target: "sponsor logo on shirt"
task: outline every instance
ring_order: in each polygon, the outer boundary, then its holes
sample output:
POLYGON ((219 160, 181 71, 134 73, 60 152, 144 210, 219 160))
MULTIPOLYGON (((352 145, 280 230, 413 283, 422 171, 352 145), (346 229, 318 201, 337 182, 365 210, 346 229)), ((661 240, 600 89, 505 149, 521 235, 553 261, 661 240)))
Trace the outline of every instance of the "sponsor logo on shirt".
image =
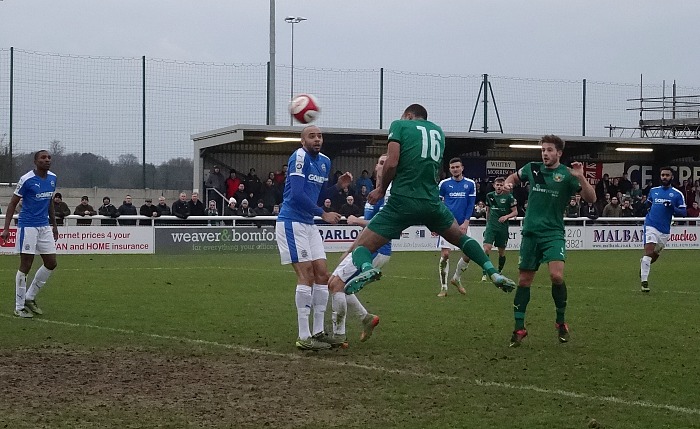
POLYGON ((323 184, 324 182, 328 180, 327 178, 317 175, 313 174, 309 174, 308 176, 308 180, 314 182, 323 184))

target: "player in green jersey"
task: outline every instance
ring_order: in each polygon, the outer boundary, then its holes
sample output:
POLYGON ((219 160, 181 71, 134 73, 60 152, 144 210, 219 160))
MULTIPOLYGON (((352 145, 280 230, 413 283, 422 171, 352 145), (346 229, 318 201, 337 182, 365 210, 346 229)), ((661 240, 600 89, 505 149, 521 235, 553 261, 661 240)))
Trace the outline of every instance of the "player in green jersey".
POLYGON ((555 325, 560 343, 566 343, 569 338, 569 329, 565 319, 565 311, 567 303, 567 291, 564 278, 565 246, 565 233, 563 213, 572 195, 579 191, 583 199, 588 202, 596 202, 595 190, 584 177, 583 165, 578 162, 571 162, 571 169, 560 163, 565 144, 559 136, 547 135, 540 139, 542 162, 530 162, 506 179, 504 187, 508 192, 521 181, 530 183, 528 206, 522 228, 522 239, 520 249, 519 278, 514 303, 515 328, 511 338, 510 347, 517 347, 527 335, 524 322, 526 308, 530 298, 530 286, 541 263, 547 263, 552 284, 551 291, 556 309, 556 320, 555 325))
MULTIPOLYGON (((517 202, 512 193, 504 191, 505 178, 501 177, 495 179, 494 184, 494 190, 486 195, 487 219, 486 227, 483 238, 483 248, 486 255, 489 255, 493 245, 497 246, 499 256, 498 263, 498 268, 499 274, 503 270, 506 260, 505 252, 509 236, 509 219, 516 217, 518 213, 517 208, 517 202)), ((487 281, 487 275, 484 271, 482 281, 487 281)))
POLYGON ((404 111, 401 119, 391 123, 388 138, 388 150, 381 182, 368 196, 367 203, 374 204, 385 195, 387 188, 391 184, 391 197, 381 211, 373 218, 354 243, 352 254, 353 264, 362 272, 345 285, 345 293, 350 294, 356 293, 367 284, 380 278, 381 270, 373 267, 371 254, 392 239, 398 238, 403 230, 412 225, 424 225, 458 247, 472 260, 486 270, 495 285, 505 291, 511 291, 516 286, 513 281, 499 274, 477 241, 462 233, 453 215, 439 198, 438 182, 445 146, 444 134, 441 128, 428 120, 426 108, 418 104, 413 104, 404 111))

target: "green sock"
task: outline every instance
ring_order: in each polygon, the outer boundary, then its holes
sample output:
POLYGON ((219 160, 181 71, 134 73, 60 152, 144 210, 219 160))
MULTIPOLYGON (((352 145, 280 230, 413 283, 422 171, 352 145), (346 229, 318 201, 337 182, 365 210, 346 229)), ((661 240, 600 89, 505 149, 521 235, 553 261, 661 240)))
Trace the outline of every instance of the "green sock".
POLYGON ((504 266, 506 261, 506 257, 505 255, 503 256, 499 256, 498 261, 498 271, 501 272, 502 272, 504 266))
POLYGON ((552 284, 552 296, 555 304, 556 310, 556 323, 565 323, 565 313, 567 302, 567 290, 566 286, 563 281, 561 285, 552 284))
POLYGON ((372 260, 371 253, 366 247, 362 246, 358 246, 352 253, 352 261, 356 268, 357 268, 364 272, 372 267, 372 260))
POLYGON ((460 248, 464 254, 484 269, 489 276, 497 272, 495 268, 488 257, 484 252, 480 244, 475 240, 465 235, 460 240, 460 248))
POLYGON ((526 287, 518 286, 516 292, 514 299, 514 308, 515 326, 515 330, 525 329, 525 315, 526 309, 530 299, 530 287, 526 287))

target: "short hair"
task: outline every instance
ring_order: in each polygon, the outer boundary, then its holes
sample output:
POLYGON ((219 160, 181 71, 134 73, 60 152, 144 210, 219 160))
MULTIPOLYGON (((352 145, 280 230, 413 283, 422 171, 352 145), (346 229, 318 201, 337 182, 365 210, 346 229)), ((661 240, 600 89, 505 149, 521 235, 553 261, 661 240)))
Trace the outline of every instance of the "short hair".
POLYGON ((414 103, 409 106, 405 109, 404 113, 410 113, 419 118, 427 120, 428 118, 428 114, 426 109, 421 105, 420 104, 414 103))
POLYGON ((665 170, 670 171, 671 175, 674 176, 675 176, 675 172, 672 167, 668 166, 664 166, 660 168, 660 172, 665 170))
MULTIPOLYGON (((304 127, 301 132, 301 138, 303 138, 306 136, 307 130, 309 130, 311 128, 317 128, 320 132, 320 128, 316 125, 312 124, 309 124, 304 127)), ((253 169, 252 169, 253 171, 255 170, 253 169)))
POLYGON ((54 198, 62 198, 62 194, 60 192, 56 192, 54 195, 54 198))
POLYGON ((461 158, 457 157, 455 157, 449 160, 449 164, 455 163, 460 162, 458 163, 463 164, 461 158))
POLYGON ((48 153, 48 151, 46 150, 39 150, 35 152, 33 158, 35 161, 37 160, 42 152, 44 152, 48 153))
POLYGON ((563 151, 565 147, 565 143, 563 139, 562 139, 558 136, 551 134, 550 135, 546 135, 541 138, 540 140, 540 144, 547 143, 555 144, 554 145, 557 150, 563 151))

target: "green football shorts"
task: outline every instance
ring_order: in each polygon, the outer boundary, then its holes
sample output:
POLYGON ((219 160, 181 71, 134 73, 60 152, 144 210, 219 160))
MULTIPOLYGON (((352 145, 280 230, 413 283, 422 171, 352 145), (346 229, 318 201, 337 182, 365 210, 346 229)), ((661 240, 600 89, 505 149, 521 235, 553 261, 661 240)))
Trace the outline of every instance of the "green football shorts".
POLYGON ((388 201, 380 211, 373 217, 368 225, 369 229, 387 239, 396 239, 400 237, 402 231, 411 226, 418 225, 424 225, 432 231, 441 232, 449 228, 454 221, 454 217, 447 207, 441 201, 409 198, 395 195, 391 195, 388 201))
POLYGON ((494 245, 498 248, 503 248, 507 247, 508 237, 509 239, 508 227, 506 223, 505 228, 499 228, 488 225, 485 230, 483 238, 483 243, 488 244, 494 245))
POLYGON ((530 236, 522 236, 519 257, 519 269, 530 271, 537 271, 540 264, 555 261, 566 261, 566 256, 565 239, 560 237, 554 238, 552 237, 538 238, 530 236))

